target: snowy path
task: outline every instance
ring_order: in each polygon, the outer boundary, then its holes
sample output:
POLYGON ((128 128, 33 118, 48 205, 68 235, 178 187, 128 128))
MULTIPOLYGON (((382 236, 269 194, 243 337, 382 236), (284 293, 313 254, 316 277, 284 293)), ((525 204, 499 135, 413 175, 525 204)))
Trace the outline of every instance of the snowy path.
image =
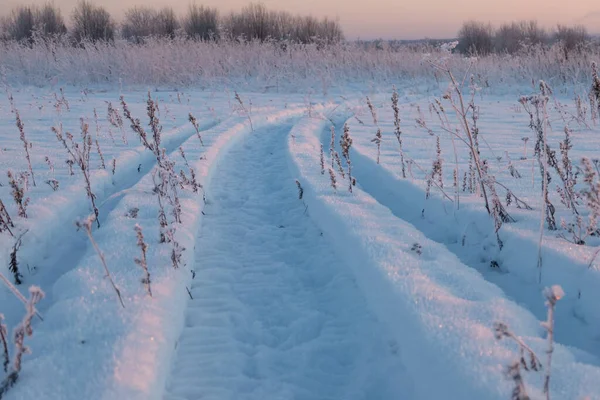
POLYGON ((306 213, 286 163, 285 150, 290 126, 259 130, 236 146, 217 169, 208 192, 208 202, 201 232, 196 244, 196 274, 186 315, 185 327, 180 337, 165 399, 387 399, 410 398, 411 389, 405 380, 397 346, 368 309, 349 269, 339 261, 328 243, 306 213))

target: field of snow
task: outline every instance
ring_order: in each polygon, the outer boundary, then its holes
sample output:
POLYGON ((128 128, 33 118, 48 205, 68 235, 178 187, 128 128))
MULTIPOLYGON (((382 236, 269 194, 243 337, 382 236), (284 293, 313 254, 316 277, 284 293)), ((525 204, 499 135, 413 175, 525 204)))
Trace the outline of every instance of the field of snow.
MULTIPOLYGON (((466 100, 475 104, 477 120, 468 120, 469 129, 478 128, 479 148, 487 178, 510 217, 499 227, 485 209, 464 132, 450 101, 457 100, 441 74, 437 85, 396 81, 401 149, 395 132, 391 85, 381 90, 357 83, 318 94, 289 91, 289 95, 269 89, 240 92, 220 89, 138 89, 8 86, 0 104, 0 199, 7 210, 0 209, 0 322, 6 325, 9 361, 0 373, 0 399, 423 399, 446 398, 509 399, 519 380, 532 398, 545 398, 544 377, 551 367, 550 393, 554 399, 600 399, 600 239, 594 230, 577 245, 570 227, 578 218, 560 199, 561 178, 550 166, 549 198, 556 211, 556 231, 544 224, 540 247, 540 218, 544 205, 542 176, 534 150, 537 136, 521 97, 538 93, 536 84, 482 89, 467 81, 461 86, 466 100), (22 303, 31 285, 40 287, 46 295, 36 306, 22 366, 13 361, 19 351, 12 334, 27 312, 22 303), (554 311, 554 352, 549 366, 544 289, 556 285, 565 290, 554 311), (495 338, 499 321, 540 358, 539 372, 519 364, 519 347, 512 338, 495 338), (89 150, 89 195, 84 174, 68 150, 89 150), (352 142, 348 155, 355 186, 348 180, 348 163, 339 139, 346 128, 352 142), (144 274, 135 226, 143 230, 149 279, 144 274), (77 221, 91 221, 91 241, 77 221), (506 369, 517 361, 517 368, 509 378, 506 369), (19 378, 8 386, 7 380, 15 370, 19 378), (107 278, 99 250, 111 275, 107 278), (380 152, 375 136, 380 128, 380 152), (162 206, 165 226, 159 225, 162 206)), ((565 86, 548 98, 547 141, 564 173, 568 168, 561 147, 567 128, 572 146, 568 151, 581 226, 594 225, 593 189, 600 171, 585 182, 581 158, 598 159, 600 127, 583 85, 565 86)))

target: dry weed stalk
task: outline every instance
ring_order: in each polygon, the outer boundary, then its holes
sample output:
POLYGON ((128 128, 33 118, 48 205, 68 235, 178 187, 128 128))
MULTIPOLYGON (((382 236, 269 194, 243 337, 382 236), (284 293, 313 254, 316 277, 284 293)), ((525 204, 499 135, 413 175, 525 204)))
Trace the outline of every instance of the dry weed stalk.
POLYGON ((349 192, 352 193, 354 181, 352 175, 352 166, 350 156, 350 151, 352 144, 352 140, 349 134, 349 127, 347 123, 344 126, 343 134, 340 140, 340 146, 342 151, 342 155, 346 162, 348 170, 347 169, 348 174, 349 184, 349 192))
POLYGON ((550 390, 551 368, 552 357, 554 349, 554 316, 556 303, 564 296, 564 292, 560 286, 556 285, 550 288, 546 288, 543 293, 546 298, 547 316, 547 320, 541 324, 547 330, 547 358, 545 371, 544 386, 543 391, 546 396, 546 400, 550 400, 550 390))
POLYGON ((94 217, 91 216, 86 219, 81 221, 77 221, 76 224, 77 227, 84 230, 87 235, 99 258, 102 264, 106 275, 105 276, 110 282, 117 295, 117 296, 122 307, 125 308, 123 300, 120 291, 116 285, 111 275, 109 270, 103 253, 100 249, 93 237, 92 232, 92 225, 94 217))
POLYGON ((31 325, 33 317, 36 313, 35 305, 42 300, 45 295, 43 291, 38 286, 31 286, 29 289, 30 297, 28 301, 26 301, 26 312, 20 324, 15 328, 14 335, 15 354, 13 358, 12 365, 10 371, 6 377, 0 384, 0 399, 15 385, 18 380, 22 365, 22 359, 23 355, 30 353, 30 349, 24 344, 25 338, 32 336, 33 330, 31 325))
POLYGON ((96 205, 96 196, 93 192, 91 186, 90 156, 92 144, 92 139, 89 130, 89 125, 85 122, 83 118, 80 118, 80 125, 82 140, 81 144, 74 141, 74 137, 67 131, 63 136, 62 125, 58 127, 52 127, 52 130, 55 134, 58 140, 67 151, 70 157, 67 161, 72 176, 73 172, 71 166, 75 163, 78 165, 84 177, 87 197, 90 201, 95 217, 96 222, 98 227, 100 227, 99 216, 99 211, 96 205))
POLYGON ((203 147, 204 147, 204 143, 200 132, 200 128, 196 118, 190 113, 189 114, 188 118, 190 122, 194 127, 200 142, 203 147))
POLYGON ((32 168, 31 159, 29 151, 32 147, 32 144, 26 138, 24 127, 20 114, 14 103, 14 100, 11 93, 8 94, 9 101, 11 105, 12 111, 15 114, 16 124, 20 134, 20 140, 22 141, 25 151, 26 158, 30 174, 31 174, 33 184, 34 188, 36 185, 34 173, 32 168))
POLYGON ((148 245, 145 243, 142 229, 140 225, 136 224, 134 228, 136 232, 137 240, 137 245, 141 251, 141 258, 134 258, 134 262, 138 265, 143 269, 144 275, 141 281, 144 285, 149 296, 152 297, 151 284, 150 274, 148 270, 147 261, 147 253, 148 245))
POLYGON ((394 115, 394 128, 395 128, 394 132, 399 144, 401 160, 402 177, 406 179, 406 171, 404 159, 404 154, 402 142, 402 135, 401 137, 402 132, 400 126, 400 121, 398 101, 399 99, 397 90, 395 86, 393 88, 393 92, 391 100, 392 100, 392 107, 394 115))
POLYGON ((8 373, 8 367, 10 363, 10 359, 8 347, 8 333, 7 326, 3 323, 4 319, 4 315, 0 313, 0 344, 2 345, 3 355, 3 369, 5 373, 8 373))
POLYGON ((382 139, 382 134, 378 122, 377 114, 375 108, 372 103, 368 96, 366 98, 367 104, 371 113, 374 125, 378 128, 377 129, 375 136, 371 141, 376 144, 377 148, 377 164, 381 163, 380 162, 381 147, 382 139))
POLYGON ((14 228, 14 225, 10 216, 4 204, 0 198, 0 233, 7 231, 10 235, 14 237, 14 235, 11 228, 14 228))
POLYGON ((249 104, 250 108, 247 108, 246 106, 239 95, 236 90, 235 94, 235 98, 237 101, 239 105, 240 110, 244 113, 245 113, 249 121, 251 127, 251 131, 254 131, 251 116, 251 111, 252 103, 250 102, 249 104))
POLYGON ((7 171, 7 176, 9 180, 9 184, 12 189, 11 193, 16 204, 18 208, 18 214, 20 217, 27 218, 27 214, 26 209, 29 202, 29 198, 25 198, 25 191, 23 183, 22 176, 17 180, 11 170, 7 171))

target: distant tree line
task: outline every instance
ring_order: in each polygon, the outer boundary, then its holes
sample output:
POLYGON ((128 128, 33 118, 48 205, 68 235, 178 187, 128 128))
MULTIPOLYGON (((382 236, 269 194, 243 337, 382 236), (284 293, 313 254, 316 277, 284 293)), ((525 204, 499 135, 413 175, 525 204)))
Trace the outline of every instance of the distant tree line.
POLYGON ((40 7, 33 5, 24 5, 12 10, 8 16, 0 18, 0 39, 32 42, 37 38, 54 38, 67 35, 76 43, 83 40, 92 41, 111 41, 119 37, 139 44, 149 37, 175 38, 182 37, 204 41, 226 39, 242 41, 255 40, 286 40, 299 43, 337 43, 345 37, 338 21, 325 18, 320 19, 310 16, 299 16, 283 11, 268 10, 262 3, 251 3, 238 12, 233 12, 227 15, 220 15, 217 9, 191 3, 184 15, 178 17, 172 8, 167 7, 159 10, 144 6, 134 7, 126 11, 122 22, 117 23, 106 9, 87 0, 81 0, 72 11, 68 26, 60 9, 50 2, 40 7))
POLYGON ((468 21, 463 24, 458 33, 459 43, 456 49, 463 53, 475 55, 487 55, 491 53, 501 53, 514 54, 535 46, 547 46, 553 44, 559 44, 567 56, 570 51, 582 50, 586 43, 590 41, 590 36, 584 26, 580 25, 571 26, 559 25, 553 30, 549 31, 540 26, 535 20, 506 23, 495 30, 491 24, 474 21, 468 21))

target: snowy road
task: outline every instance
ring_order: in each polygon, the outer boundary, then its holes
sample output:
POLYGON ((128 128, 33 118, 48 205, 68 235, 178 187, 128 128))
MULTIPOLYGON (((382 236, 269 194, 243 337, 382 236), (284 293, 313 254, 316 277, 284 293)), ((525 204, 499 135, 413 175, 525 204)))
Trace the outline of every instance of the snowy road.
POLYGON ((285 149, 290 125, 256 131, 235 147, 218 166, 208 192, 206 213, 196 246, 196 274, 186 315, 185 327, 178 342, 177 351, 167 387, 166 399, 386 399, 410 398, 411 390, 405 379, 396 344, 370 311, 350 271, 333 252, 332 246, 310 219, 286 164, 285 149))

